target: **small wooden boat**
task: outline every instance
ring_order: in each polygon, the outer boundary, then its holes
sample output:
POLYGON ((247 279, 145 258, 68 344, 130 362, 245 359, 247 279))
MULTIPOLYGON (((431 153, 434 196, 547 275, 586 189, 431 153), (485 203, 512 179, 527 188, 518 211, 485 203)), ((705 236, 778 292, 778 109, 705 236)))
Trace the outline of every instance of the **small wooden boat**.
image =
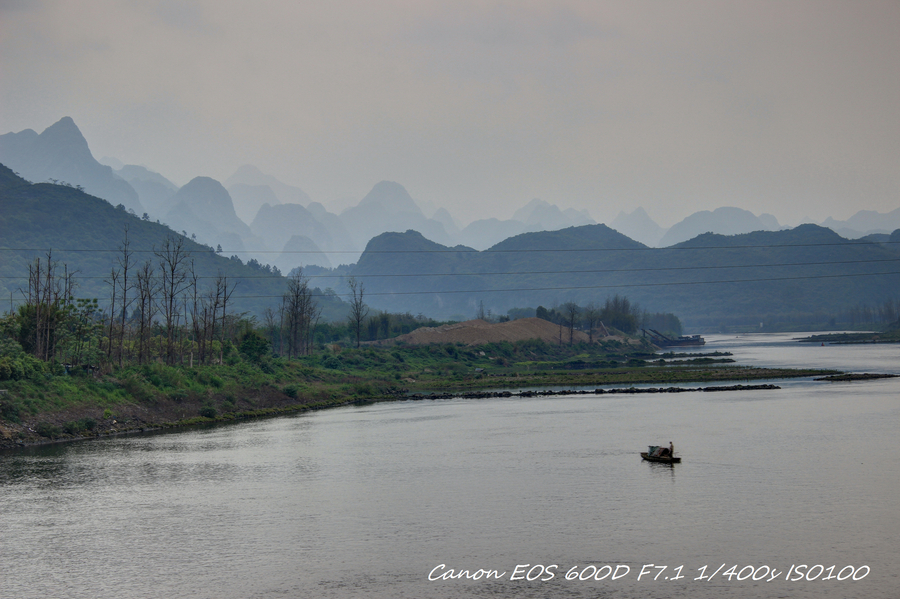
POLYGON ((660 446, 648 446, 648 451, 639 453, 643 459, 649 461, 663 463, 672 464, 681 462, 681 458, 674 455, 674 446, 670 443, 670 447, 660 446))
POLYGON ((645 460, 653 462, 657 462, 670 464, 679 463, 681 462, 681 457, 665 456, 655 456, 651 455, 647 452, 640 452, 641 457, 645 460))

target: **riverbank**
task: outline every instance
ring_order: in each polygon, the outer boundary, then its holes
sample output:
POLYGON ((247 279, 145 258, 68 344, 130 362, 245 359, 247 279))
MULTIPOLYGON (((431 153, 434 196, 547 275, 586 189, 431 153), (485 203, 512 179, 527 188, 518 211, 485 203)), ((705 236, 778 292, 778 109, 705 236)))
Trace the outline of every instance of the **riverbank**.
POLYGON ((530 389, 569 389, 576 393, 587 388, 680 385, 691 383, 739 382, 832 375, 837 371, 809 369, 753 368, 738 366, 720 354, 658 354, 628 351, 625 347, 552 346, 532 343, 499 343, 470 348, 450 344, 421 347, 330 349, 317 355, 291 360, 273 358, 248 362, 235 355, 223 365, 185 366, 148 365, 127 367, 105 375, 61 373, 5 382, 0 397, 0 449, 218 422, 230 422, 360 403, 404 399, 412 395, 465 396, 472 393, 520 392, 530 389))
POLYGON ((859 332, 827 333, 812 335, 808 337, 796 339, 797 341, 807 343, 820 343, 824 345, 882 343, 900 343, 900 330, 895 329, 884 332, 859 332))

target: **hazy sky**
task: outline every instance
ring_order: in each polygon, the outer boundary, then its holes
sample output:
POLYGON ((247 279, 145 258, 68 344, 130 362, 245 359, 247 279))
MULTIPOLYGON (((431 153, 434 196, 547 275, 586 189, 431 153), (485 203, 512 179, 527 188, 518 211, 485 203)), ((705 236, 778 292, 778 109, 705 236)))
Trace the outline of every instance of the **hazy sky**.
POLYGON ((862 208, 886 212, 900 207, 900 2, 757 1, 753 2, 442 1, 106 0, 0 0, 0 133, 30 128, 41 131, 65 115, 73 117, 96 155, 147 166, 182 184, 199 174, 225 180, 243 163, 253 164, 335 209, 360 199, 379 179, 397 180, 419 201, 447 207, 462 222, 490 216, 505 218, 533 197, 588 211, 600 223, 642 205, 661 225, 668 226, 695 211, 728 205, 773 214, 783 223, 795 224, 803 217, 845 219, 862 208))

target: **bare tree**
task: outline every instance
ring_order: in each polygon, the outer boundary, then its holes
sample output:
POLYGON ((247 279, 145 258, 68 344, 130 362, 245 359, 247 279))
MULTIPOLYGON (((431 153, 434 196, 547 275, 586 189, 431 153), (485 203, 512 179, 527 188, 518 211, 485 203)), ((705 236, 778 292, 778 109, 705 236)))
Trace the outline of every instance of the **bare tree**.
POLYGON ((599 319, 600 310, 592 300, 583 310, 583 321, 588 329, 589 341, 593 343, 593 337, 594 329, 599 319))
POLYGON ((571 346, 574 341, 574 331, 579 319, 580 309, 575 302, 568 302, 561 307, 569 330, 569 342, 571 346))
POLYGON ((289 357, 311 353, 313 332, 321 313, 313 298, 308 282, 302 275, 302 269, 296 269, 288 281, 288 289, 283 297, 282 312, 283 333, 281 337, 287 341, 289 357))
POLYGON ((206 363, 210 358, 212 342, 216 337, 216 333, 218 320, 218 311, 222 292, 221 285, 217 284, 213 289, 209 289, 203 297, 200 308, 199 321, 200 337, 198 342, 199 346, 199 358, 201 362, 206 363))
POLYGON ((219 360, 221 364, 224 356, 224 347, 227 329, 226 324, 227 304, 236 285, 232 285, 229 291, 228 281, 226 276, 219 272, 216 281, 216 289, 221 289, 222 307, 222 318, 220 348, 220 355, 219 360))
POLYGON ((128 225, 126 224, 124 228, 124 239, 120 249, 121 253, 118 258, 118 263, 121 269, 122 278, 121 295, 121 319, 119 335, 118 352, 118 357, 119 367, 121 368, 123 363, 124 345, 124 341, 127 310, 133 300, 128 299, 129 284, 128 283, 128 274, 132 264, 131 259, 132 252, 130 249, 130 243, 128 237, 128 225))
POLYGON ((362 327, 363 323, 369 312, 369 308, 364 302, 364 287, 362 283, 357 281, 355 277, 351 277, 348 282, 351 293, 350 304, 350 313, 348 317, 350 324, 356 335, 357 347, 360 347, 360 340, 362 327))
POLYGON ((147 336, 152 325, 156 310, 156 302, 157 284, 152 264, 148 259, 139 269, 137 275, 138 308, 140 312, 138 339, 138 363, 142 364, 145 358, 147 340, 147 336))
POLYGON ((185 263, 189 256, 189 253, 184 246, 185 238, 169 235, 163 243, 162 247, 154 251, 159 261, 162 277, 161 285, 162 295, 162 307, 166 330, 166 363, 172 365, 175 361, 175 334, 178 320, 180 313, 177 299, 187 286, 187 274, 185 270, 185 263))
POLYGON ((42 266, 40 258, 36 258, 28 267, 28 285, 25 293, 26 297, 25 316, 29 326, 34 329, 25 333, 32 347, 26 348, 36 357, 43 360, 49 360, 55 353, 56 330, 62 305, 71 295, 74 284, 68 274, 61 280, 56 274, 57 263, 52 259, 52 250, 46 254, 46 264, 42 266))
POLYGON ((263 319, 264 325, 268 339, 272 348, 277 347, 276 341, 276 337, 280 337, 279 332, 279 323, 277 320, 277 312, 270 307, 265 307, 263 314, 263 319))
POLYGON ((188 289, 187 293, 190 301, 185 303, 186 307, 190 306, 190 321, 192 334, 189 366, 193 366, 194 346, 196 344, 199 350, 202 345, 202 339, 203 333, 200 329, 201 320, 200 315, 202 303, 202 299, 199 288, 199 276, 196 271, 194 261, 191 259, 189 271, 187 278, 188 284, 188 289))
POLYGON ((117 303, 117 293, 121 272, 115 268, 111 268, 109 278, 104 281, 110 286, 111 290, 109 309, 109 318, 107 340, 107 362, 112 364, 112 356, 113 340, 115 337, 115 315, 117 303))

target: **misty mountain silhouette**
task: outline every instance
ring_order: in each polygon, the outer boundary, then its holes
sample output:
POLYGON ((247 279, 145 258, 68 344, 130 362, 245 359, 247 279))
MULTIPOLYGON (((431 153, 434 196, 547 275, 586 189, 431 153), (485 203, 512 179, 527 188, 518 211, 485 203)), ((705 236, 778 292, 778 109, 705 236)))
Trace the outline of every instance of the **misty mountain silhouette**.
POLYGON ((200 241, 215 246, 220 243, 235 250, 233 238, 230 243, 222 241, 223 234, 232 233, 243 239, 251 237, 252 233, 249 226, 238 218, 235 212, 231 198, 226 189, 217 181, 208 177, 196 177, 181 188, 174 194, 171 200, 172 207, 166 213, 164 221, 177 229, 181 227, 189 233, 196 233, 200 241))
POLYGON ((439 243, 451 243, 449 236, 441 223, 425 217, 421 210, 403 186, 395 182, 381 180, 358 204, 343 211, 340 216, 351 236, 352 247, 362 247, 366 241, 386 231, 404 231, 410 229, 421 232, 424 236, 439 243))
POLYGON ((281 204, 280 200, 272 189, 267 185, 253 185, 242 183, 228 186, 228 191, 232 198, 235 211, 240 219, 250 226, 258 215, 260 209, 265 205, 273 206, 281 204))
POLYGON ((659 247, 668 247, 695 237, 704 233, 711 232, 727 235, 734 235, 751 232, 777 229, 777 220, 775 228, 771 226, 773 217, 764 220, 750 212, 739 208, 729 207, 722 207, 712 211, 700 211, 692 214, 669 229, 663 236, 659 242, 659 247))
POLYGON ((305 191, 298 187, 283 183, 275 177, 264 173, 258 168, 252 165, 243 165, 230 177, 223 184, 230 190, 232 186, 241 184, 253 186, 268 186, 278 199, 278 203, 293 203, 306 205, 312 201, 305 191))
POLYGON ((889 234, 900 227, 900 207, 887 213, 881 213, 869 210, 860 210, 845 221, 838 221, 829 217, 821 225, 831 228, 847 238, 855 238, 876 233, 889 234))
POLYGON ((524 223, 527 231, 546 230, 555 230, 568 227, 590 224, 596 224, 585 211, 577 211, 573 209, 561 210, 556 206, 545 201, 535 198, 514 213, 512 219, 524 223))
POLYGON ((651 247, 656 247, 659 243, 666 231, 651 218, 642 207, 638 207, 628 215, 622 210, 610 224, 612 228, 631 238, 651 247))
POLYGON ((115 171, 117 175, 129 183, 138 194, 141 203, 149 215, 154 219, 162 218, 167 210, 171 207, 171 199, 178 190, 178 186, 159 174, 141 166, 133 165, 125 165, 115 171))
POLYGON ((128 183, 116 175, 111 167, 103 165, 94 159, 86 140, 72 118, 64 117, 39 134, 29 128, 20 132, 0 135, 0 162, 30 181, 43 182, 52 179, 83 187, 88 193, 104 199, 115 205, 121 204, 140 215, 144 210, 137 193, 128 183))
POLYGON ((280 269, 284 274, 289 274, 294 268, 314 265, 332 269, 332 263, 315 242, 307 236, 299 235, 294 235, 284 244, 283 253, 276 258, 274 265, 280 269))
POLYGON ((313 264, 331 268, 331 262, 321 251, 335 249, 335 243, 327 228, 322 225, 308 209, 298 204, 280 204, 273 206, 265 203, 260 209, 251 226, 251 230, 259 237, 265 238, 268 246, 276 247, 284 252, 299 251, 313 251, 319 253, 312 256, 300 255, 292 256, 288 253, 283 253, 278 259, 277 265, 285 273, 298 266, 313 264))

